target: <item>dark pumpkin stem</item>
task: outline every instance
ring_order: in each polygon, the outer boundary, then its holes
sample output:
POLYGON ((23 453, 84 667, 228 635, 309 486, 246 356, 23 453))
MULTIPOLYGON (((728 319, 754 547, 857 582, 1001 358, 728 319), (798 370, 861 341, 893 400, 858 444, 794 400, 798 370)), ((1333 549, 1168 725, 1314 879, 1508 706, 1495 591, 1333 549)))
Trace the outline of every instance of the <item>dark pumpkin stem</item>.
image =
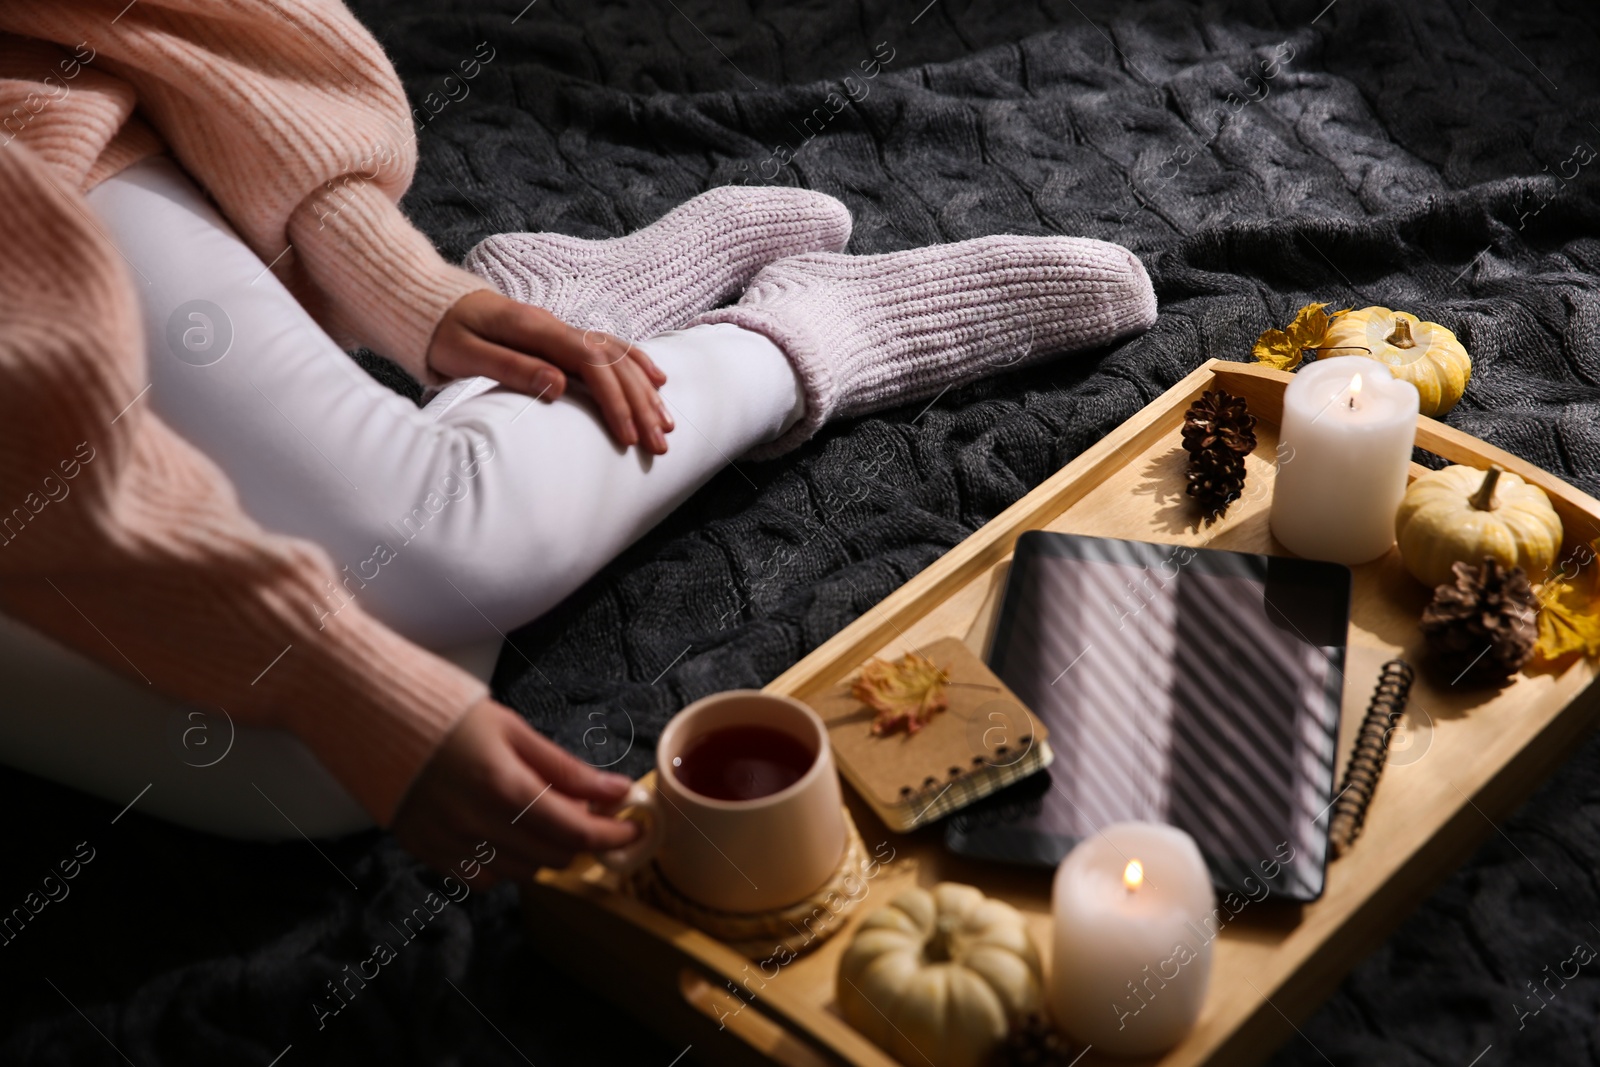
POLYGON ((1391 346, 1402 349, 1408 349, 1416 346, 1416 342, 1412 336, 1409 324, 1406 320, 1397 316, 1394 321, 1394 330, 1385 340, 1391 346))
POLYGON ((931 963, 948 962, 952 957, 952 938, 957 922, 949 916, 941 916, 936 921, 934 930, 924 947, 924 957, 931 963))
POLYGON ((1479 489, 1470 499, 1471 505, 1478 510, 1488 511, 1494 508, 1494 493, 1496 485, 1501 473, 1501 469, 1492 465, 1485 473, 1484 479, 1479 489))

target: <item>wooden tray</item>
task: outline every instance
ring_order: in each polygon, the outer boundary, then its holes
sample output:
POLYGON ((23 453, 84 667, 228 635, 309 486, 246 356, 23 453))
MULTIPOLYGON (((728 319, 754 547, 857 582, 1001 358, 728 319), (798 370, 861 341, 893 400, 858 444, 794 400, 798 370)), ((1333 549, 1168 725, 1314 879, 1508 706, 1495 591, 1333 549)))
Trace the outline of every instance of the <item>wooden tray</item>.
MULTIPOLYGON (((1523 675, 1495 695, 1438 685, 1421 672, 1360 840, 1344 858, 1330 862, 1324 897, 1304 908, 1249 904, 1215 941, 1211 988, 1198 1026, 1181 1045, 1151 1064, 1251 1064, 1266 1059, 1334 989, 1343 976, 1488 835, 1575 747, 1600 708, 1594 665, 1581 660, 1554 671, 1523 675)), ((1025 530, 1041 529, 1285 555, 1267 525, 1285 372, 1215 360, 1209 361, 766 687, 803 698, 838 682, 869 656, 891 656, 940 637, 960 636, 982 654, 1016 537, 1025 530), (1215 386, 1244 397, 1258 418, 1258 449, 1249 457, 1247 494, 1211 529, 1198 528, 1183 491, 1182 412, 1202 391, 1215 386)), ((851 932, 847 929, 785 967, 750 959, 616 892, 603 868, 582 858, 569 870, 545 873, 524 892, 526 926, 538 949, 566 965, 703 1063, 892 1066, 893 1061, 845 1023, 832 1007, 835 968, 851 932)), ((846 790, 867 848, 894 857, 871 884, 852 924, 908 884, 963 880, 1011 902, 1027 914, 1042 950, 1049 951, 1049 872, 981 865, 944 854, 938 826, 901 836, 887 830, 846 790)), ((1416 620, 1428 597, 1391 554, 1356 569, 1338 774, 1342 769, 1382 662, 1396 654, 1418 657, 1416 620)), ((1566 526, 1567 549, 1600 536, 1600 502, 1519 459, 1428 418, 1419 418, 1416 444, 1455 463, 1498 465, 1545 489, 1566 526)), ((1081 1067, 1103 1061, 1091 1050, 1081 1067)))

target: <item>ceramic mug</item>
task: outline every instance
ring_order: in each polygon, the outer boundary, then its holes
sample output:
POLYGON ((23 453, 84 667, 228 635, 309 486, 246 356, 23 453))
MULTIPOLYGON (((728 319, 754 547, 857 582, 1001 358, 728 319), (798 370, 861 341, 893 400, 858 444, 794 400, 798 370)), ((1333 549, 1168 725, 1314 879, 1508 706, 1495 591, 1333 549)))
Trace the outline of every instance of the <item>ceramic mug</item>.
POLYGON ((731 912, 762 912, 795 904, 827 883, 844 855, 847 839, 839 781, 823 721, 807 706, 794 698, 747 689, 717 693, 693 702, 668 722, 656 747, 656 772, 652 787, 637 782, 616 811, 642 817, 644 831, 636 842, 597 857, 610 869, 629 874, 653 858, 662 874, 677 890, 704 906, 731 912), (783 732, 801 742, 813 755, 813 761, 799 779, 780 791, 750 800, 720 800, 689 790, 674 771, 674 762, 695 740, 716 729, 753 724, 783 732))

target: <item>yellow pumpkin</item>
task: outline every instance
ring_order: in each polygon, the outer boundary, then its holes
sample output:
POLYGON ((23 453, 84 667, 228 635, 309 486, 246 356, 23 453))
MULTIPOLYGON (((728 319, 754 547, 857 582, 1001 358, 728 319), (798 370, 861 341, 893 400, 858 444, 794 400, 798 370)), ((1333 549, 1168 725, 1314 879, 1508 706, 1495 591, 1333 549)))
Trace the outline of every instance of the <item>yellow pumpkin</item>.
POLYGON ((1375 306, 1335 315, 1318 349, 1319 356, 1362 356, 1386 364, 1394 377, 1411 382, 1419 392, 1421 414, 1431 417, 1447 413, 1461 397, 1471 374, 1471 359, 1453 332, 1438 324, 1424 321, 1409 313, 1375 306))
POLYGON ((936 1067, 982 1067, 1015 1024, 1029 1013, 1043 1010, 1040 957, 1020 912, 968 885, 942 883, 930 888, 915 887, 898 894, 889 904, 866 917, 841 959, 837 987, 838 1006, 846 1021, 903 1063, 936 1067))
POLYGON ((1507 568, 1522 567, 1535 585, 1544 579, 1557 558, 1563 538, 1563 525, 1545 493, 1514 474, 1492 467, 1486 472, 1469 466, 1455 465, 1421 475, 1408 487, 1396 516, 1396 537, 1404 564, 1413 576, 1431 588, 1453 580, 1452 565, 1457 561, 1479 564, 1485 556, 1492 556, 1507 568))

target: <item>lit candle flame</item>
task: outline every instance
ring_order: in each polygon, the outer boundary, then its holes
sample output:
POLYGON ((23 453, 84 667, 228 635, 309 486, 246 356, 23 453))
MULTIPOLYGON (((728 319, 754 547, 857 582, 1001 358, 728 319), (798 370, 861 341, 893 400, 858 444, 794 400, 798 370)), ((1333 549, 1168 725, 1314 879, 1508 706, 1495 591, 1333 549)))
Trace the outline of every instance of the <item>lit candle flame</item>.
POLYGON ((1129 892, 1136 891, 1142 884, 1144 877, 1144 870, 1141 862, 1136 859, 1128 861, 1123 874, 1123 881, 1126 888, 1129 892))
POLYGON ((1347 405, 1351 408, 1356 407, 1356 402, 1361 390, 1362 381, 1361 376, 1358 372, 1354 376, 1348 388, 1349 400, 1347 405))

